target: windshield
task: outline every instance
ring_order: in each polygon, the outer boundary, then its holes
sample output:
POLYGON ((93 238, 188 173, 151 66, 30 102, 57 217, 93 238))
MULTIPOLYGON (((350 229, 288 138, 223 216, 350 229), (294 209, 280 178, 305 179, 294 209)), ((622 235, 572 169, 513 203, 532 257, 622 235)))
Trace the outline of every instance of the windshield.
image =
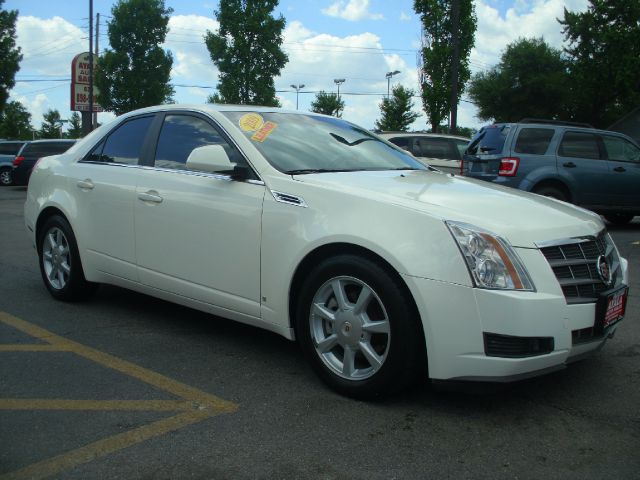
POLYGON ((246 136, 275 168, 282 172, 292 174, 345 171, 370 170, 423 170, 428 169, 407 153, 387 144, 367 130, 337 118, 301 114, 262 112, 223 112, 246 136))

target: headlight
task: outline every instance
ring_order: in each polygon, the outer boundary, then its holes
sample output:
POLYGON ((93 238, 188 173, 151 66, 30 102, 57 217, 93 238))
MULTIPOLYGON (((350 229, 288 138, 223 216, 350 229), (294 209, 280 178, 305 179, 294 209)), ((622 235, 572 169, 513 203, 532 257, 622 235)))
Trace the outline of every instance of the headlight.
POLYGON ((445 221, 447 226, 455 239, 466 262, 476 287, 490 289, 535 291, 535 289, 521 261, 513 249, 505 240, 498 236, 473 225, 450 221, 445 221))

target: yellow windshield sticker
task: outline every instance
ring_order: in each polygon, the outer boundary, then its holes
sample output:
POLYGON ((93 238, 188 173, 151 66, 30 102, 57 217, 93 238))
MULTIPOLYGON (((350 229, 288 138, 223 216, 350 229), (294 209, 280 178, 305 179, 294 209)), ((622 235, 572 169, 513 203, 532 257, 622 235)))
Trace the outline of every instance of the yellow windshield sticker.
POLYGON ((262 142, 276 129, 277 125, 275 122, 268 121, 250 138, 253 140, 258 142, 262 142))
POLYGON ((248 113, 239 118, 239 125, 242 130, 246 132, 253 132, 258 130, 262 128, 265 122, 262 116, 256 113, 248 113))

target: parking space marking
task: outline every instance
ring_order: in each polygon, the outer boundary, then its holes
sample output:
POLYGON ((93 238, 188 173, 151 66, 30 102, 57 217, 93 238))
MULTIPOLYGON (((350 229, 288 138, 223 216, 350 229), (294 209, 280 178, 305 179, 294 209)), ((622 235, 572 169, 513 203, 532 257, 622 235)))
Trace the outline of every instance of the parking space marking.
POLYGON ((101 440, 0 476, 0 480, 39 479, 58 474, 66 470, 136 444, 221 414, 237 412, 238 405, 129 362, 54 334, 42 328, 0 311, 0 322, 48 344, 30 344, 0 345, 0 352, 70 352, 176 396, 179 400, 84 400, 62 399, 0 399, 0 410, 7 410, 132 411, 179 412, 175 415, 101 440))

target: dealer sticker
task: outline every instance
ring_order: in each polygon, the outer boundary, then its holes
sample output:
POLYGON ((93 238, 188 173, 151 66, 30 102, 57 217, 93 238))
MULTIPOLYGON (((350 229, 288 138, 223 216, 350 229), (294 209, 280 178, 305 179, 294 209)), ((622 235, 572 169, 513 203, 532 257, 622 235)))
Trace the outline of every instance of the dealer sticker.
POLYGON ((262 142, 274 131, 277 126, 277 124, 268 120, 251 138, 253 140, 258 142, 262 142))
POLYGON ((257 131, 261 129, 265 123, 263 117, 256 113, 247 113, 240 118, 238 123, 241 129, 246 132, 253 132, 257 131))

